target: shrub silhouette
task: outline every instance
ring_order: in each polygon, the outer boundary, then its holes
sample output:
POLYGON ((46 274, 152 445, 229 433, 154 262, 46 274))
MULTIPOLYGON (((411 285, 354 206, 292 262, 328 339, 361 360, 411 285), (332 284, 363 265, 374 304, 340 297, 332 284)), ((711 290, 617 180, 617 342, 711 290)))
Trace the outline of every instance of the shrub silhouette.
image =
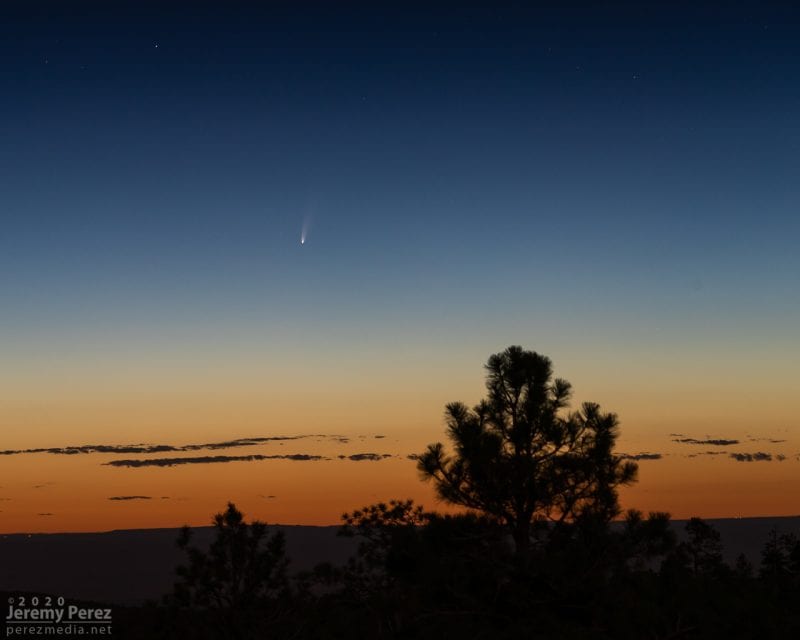
POLYGON ((214 515, 215 537, 207 551, 191 546, 192 531, 188 526, 183 528, 177 542, 178 546, 187 553, 188 563, 175 569, 179 579, 174 588, 173 604, 197 612, 214 627, 213 637, 249 638, 266 618, 275 602, 287 594, 288 584, 286 572, 288 561, 285 554, 285 537, 281 531, 270 536, 264 523, 257 521, 246 523, 243 515, 232 503, 228 503, 226 511, 214 515))
POLYGON ((761 556, 761 565, 760 576, 762 580, 773 588, 786 589, 793 585, 797 586, 800 581, 800 538, 792 533, 779 535, 777 531, 773 529, 762 549, 761 556))
POLYGON ((349 631, 350 637, 388 637, 435 638, 448 637, 469 622, 471 634, 467 637, 497 637, 497 621, 509 618, 496 610, 496 602, 510 566, 510 557, 500 529, 494 522, 473 514, 443 515, 427 511, 410 500, 394 500, 387 503, 373 504, 344 515, 340 535, 358 537, 360 541, 356 555, 338 572, 327 566, 318 568, 318 578, 327 585, 339 587, 328 601, 351 611, 350 621, 359 620, 349 631))
POLYGON ((679 545, 679 550, 686 558, 689 570, 696 576, 703 575, 718 575, 725 567, 722 554, 723 548, 720 534, 714 527, 698 517, 692 517, 685 526, 689 539, 679 545))

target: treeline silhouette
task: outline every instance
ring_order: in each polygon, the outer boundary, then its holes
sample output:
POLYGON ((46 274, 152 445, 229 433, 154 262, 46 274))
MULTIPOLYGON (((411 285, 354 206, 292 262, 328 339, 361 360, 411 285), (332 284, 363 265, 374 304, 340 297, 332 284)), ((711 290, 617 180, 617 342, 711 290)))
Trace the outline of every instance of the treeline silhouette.
POLYGON ((347 515, 340 534, 360 537, 358 552, 345 566, 320 565, 312 571, 289 577, 282 533, 266 536, 263 523, 246 523, 234 504, 218 517, 217 539, 207 551, 189 548, 188 563, 179 569, 175 591, 147 620, 147 637, 215 639, 285 638, 566 638, 666 639, 671 638, 797 638, 800 631, 800 540, 795 534, 772 534, 764 546, 758 571, 741 555, 732 567, 723 561, 721 536, 711 525, 696 517, 686 523, 687 538, 679 543, 666 515, 629 512, 616 527, 582 523, 536 541, 524 560, 514 551, 509 535, 493 520, 477 514, 445 515, 427 512, 409 500, 371 505, 347 515))
POLYGON ((442 500, 466 508, 462 514, 443 514, 429 511, 407 499, 375 504, 344 514, 340 534, 359 539, 358 551, 344 566, 322 565, 300 575, 289 576, 283 534, 270 534, 262 522, 247 523, 234 504, 215 517, 216 539, 208 550, 192 547, 188 528, 178 540, 188 559, 178 570, 175 591, 158 609, 151 636, 186 638, 424 638, 581 638, 649 639, 688 638, 800 638, 800 541, 794 534, 773 535, 765 542, 758 570, 741 555, 733 567, 723 561, 721 534, 698 517, 686 523, 686 538, 680 543, 666 513, 621 512, 617 489, 636 480, 637 465, 613 452, 619 429, 616 416, 591 403, 569 412, 570 384, 553 376, 550 360, 536 353, 512 346, 487 361, 487 397, 473 409, 454 402, 446 410, 449 447, 437 442, 415 459, 422 479, 433 483, 442 500))

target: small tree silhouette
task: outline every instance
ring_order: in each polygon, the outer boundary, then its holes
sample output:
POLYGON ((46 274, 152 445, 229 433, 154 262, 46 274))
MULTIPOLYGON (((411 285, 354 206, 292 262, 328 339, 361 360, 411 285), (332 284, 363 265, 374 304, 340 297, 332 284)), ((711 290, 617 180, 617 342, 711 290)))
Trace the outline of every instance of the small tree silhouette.
POLYGON ((286 572, 288 561, 285 555, 285 538, 281 531, 268 536, 266 525, 258 521, 246 523, 243 515, 232 503, 228 503, 226 511, 215 515, 213 521, 217 533, 207 552, 190 545, 192 531, 188 526, 183 528, 177 542, 178 546, 188 554, 188 564, 179 566, 176 571, 180 581, 175 584, 174 599, 177 605, 209 613, 211 621, 219 626, 216 637, 244 638, 251 634, 255 619, 263 620, 268 617, 268 607, 271 601, 284 594, 288 587, 286 572))
POLYGON ((680 544, 678 551, 685 556, 688 566, 693 575, 697 576, 704 575, 718 575, 725 567, 722 554, 723 546, 720 533, 711 525, 699 517, 693 517, 684 525, 688 536, 688 540, 680 544))
POLYGON ((551 360, 537 353, 512 346, 488 359, 486 385, 489 396, 472 409, 457 401, 446 406, 447 431, 455 452, 449 456, 441 442, 431 445, 418 458, 418 468, 423 478, 434 482, 438 495, 445 501, 477 510, 492 516, 507 526, 520 554, 529 550, 533 522, 540 521, 562 523, 588 518, 606 522, 619 514, 617 487, 634 482, 638 465, 612 453, 619 430, 616 414, 602 412, 596 403, 584 403, 579 411, 566 413, 572 386, 563 379, 553 378, 551 360))
POLYGON ((420 528, 430 523, 435 514, 425 512, 421 505, 415 505, 412 500, 392 500, 388 503, 377 503, 342 515, 343 525, 338 534, 349 537, 359 537, 360 541, 357 556, 351 565, 362 573, 374 572, 383 577, 385 570, 407 564, 414 559, 401 554, 409 548, 409 542, 417 537, 420 528))
POLYGON ((733 568, 735 576, 740 580, 746 581, 752 579, 754 570, 753 565, 744 553, 738 554, 733 568))
POLYGON ((357 552, 340 571, 327 566, 317 567, 317 577, 321 584, 339 586, 339 595, 344 602, 360 604, 359 624, 366 622, 373 625, 368 635, 350 637, 432 637, 456 637, 453 616, 488 623, 496 618, 495 599, 502 598, 508 604, 506 590, 509 553, 497 524, 473 513, 446 515, 426 511, 411 500, 394 500, 367 506, 344 515, 339 535, 360 539, 357 552))
POLYGON ((797 580, 800 575, 800 540, 795 534, 789 533, 780 535, 777 530, 771 529, 768 539, 761 550, 761 565, 759 574, 762 580, 774 588, 788 588, 792 582, 797 580))

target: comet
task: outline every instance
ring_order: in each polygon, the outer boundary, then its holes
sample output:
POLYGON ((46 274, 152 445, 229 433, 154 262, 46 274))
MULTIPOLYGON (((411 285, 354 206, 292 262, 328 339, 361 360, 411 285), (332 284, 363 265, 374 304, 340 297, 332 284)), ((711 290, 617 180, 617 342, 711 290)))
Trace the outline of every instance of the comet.
POLYGON ((305 244, 307 239, 311 224, 311 220, 309 216, 306 216, 303 221, 300 237, 300 244, 303 245, 305 244))

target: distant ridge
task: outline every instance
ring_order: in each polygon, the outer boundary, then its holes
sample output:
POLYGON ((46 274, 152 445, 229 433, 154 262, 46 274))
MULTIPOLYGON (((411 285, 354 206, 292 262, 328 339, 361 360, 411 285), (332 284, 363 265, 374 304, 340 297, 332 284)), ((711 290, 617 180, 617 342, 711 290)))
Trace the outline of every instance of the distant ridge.
MULTIPOLYGON (((174 580, 174 568, 185 559, 175 543, 180 528, 157 528, 153 529, 125 529, 91 533, 0 533, 0 591, 20 591, 46 593, 67 598, 123 604, 135 604, 157 599, 171 591, 174 580)), ((308 570, 320 562, 343 564, 356 549, 357 539, 336 536, 339 526, 269 525, 269 531, 281 530, 285 533, 292 571, 308 570)), ((793 516, 707 519, 722 535, 725 561, 732 563, 741 552, 755 565, 759 565, 761 548, 771 530, 800 533, 800 515, 793 516)), ((208 545, 213 537, 213 526, 193 527, 195 545, 208 545)), ((685 520, 674 520, 672 524, 679 536, 683 535, 685 520)))

